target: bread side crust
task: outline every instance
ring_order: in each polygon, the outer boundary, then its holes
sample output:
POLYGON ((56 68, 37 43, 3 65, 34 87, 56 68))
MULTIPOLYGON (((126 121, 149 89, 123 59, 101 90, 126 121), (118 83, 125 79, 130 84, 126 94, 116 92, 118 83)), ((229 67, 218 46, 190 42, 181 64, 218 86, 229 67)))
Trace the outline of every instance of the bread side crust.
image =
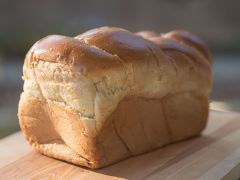
POLYGON ((173 142, 182 140, 194 136, 199 135, 206 125, 208 113, 208 102, 205 96, 193 93, 181 93, 160 99, 146 99, 134 97, 121 101, 115 111, 109 116, 100 132, 95 132, 94 125, 81 119, 77 112, 66 107, 61 104, 51 101, 45 101, 27 96, 23 93, 20 100, 19 107, 19 114, 20 126, 24 135, 35 150, 47 156, 66 161, 74 164, 88 167, 92 169, 97 169, 112 164, 129 157, 147 152, 173 142), (97 136, 90 136, 95 133, 97 136))
POLYGON ((105 166, 110 162, 116 162, 129 156, 127 151, 118 138, 111 126, 105 127, 100 136, 92 136, 92 134, 96 134, 94 125, 81 119, 78 113, 58 103, 49 101, 44 101, 24 95, 23 93, 20 100, 18 114, 20 126, 25 137, 35 150, 47 156, 66 161, 71 163, 88 167, 93 169, 105 166), (116 151, 109 151, 111 157, 110 161, 106 156, 104 151, 107 147, 101 147, 105 144, 100 144, 102 138, 107 143, 111 144, 111 148, 116 148, 116 151))

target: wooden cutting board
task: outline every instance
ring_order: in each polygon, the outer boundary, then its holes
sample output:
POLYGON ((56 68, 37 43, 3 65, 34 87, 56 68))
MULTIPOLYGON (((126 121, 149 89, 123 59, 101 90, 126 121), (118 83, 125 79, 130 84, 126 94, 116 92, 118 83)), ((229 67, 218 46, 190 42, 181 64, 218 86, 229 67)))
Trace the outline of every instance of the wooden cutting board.
POLYGON ((25 179, 101 179, 174 179, 172 180, 181 179, 185 180, 196 179, 206 180, 225 179, 238 179, 240 176, 240 114, 215 111, 211 111, 208 126, 201 137, 194 138, 167 146, 158 150, 125 160, 114 165, 98 170, 91 170, 46 157, 32 150, 19 132, 1 140, 0 143, 0 179, 25 179))

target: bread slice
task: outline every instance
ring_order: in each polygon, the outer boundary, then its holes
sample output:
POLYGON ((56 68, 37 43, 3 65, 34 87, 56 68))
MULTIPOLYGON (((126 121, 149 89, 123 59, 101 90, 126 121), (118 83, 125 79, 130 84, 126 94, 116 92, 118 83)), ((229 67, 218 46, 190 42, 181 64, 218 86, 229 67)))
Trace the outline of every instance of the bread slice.
POLYGON ((167 144, 194 136, 199 135, 206 125, 208 114, 208 98, 211 88, 211 59, 206 45, 195 36, 187 32, 175 31, 162 35, 146 32, 134 33, 118 28, 103 27, 89 31, 74 38, 57 35, 48 36, 35 43, 26 56, 23 69, 24 89, 20 99, 18 114, 21 128, 26 138, 34 149, 47 156, 95 169, 109 165, 132 156, 153 150, 167 144))

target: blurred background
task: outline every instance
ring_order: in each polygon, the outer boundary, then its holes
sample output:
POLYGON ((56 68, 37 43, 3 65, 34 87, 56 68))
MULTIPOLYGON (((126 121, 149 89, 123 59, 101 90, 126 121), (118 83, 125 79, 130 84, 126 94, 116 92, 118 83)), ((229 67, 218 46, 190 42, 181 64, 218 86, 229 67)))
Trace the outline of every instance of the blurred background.
POLYGON ((184 29, 192 32, 196 34, 206 41, 212 51, 213 59, 213 70, 214 82, 213 91, 211 95, 211 108, 229 111, 240 111, 240 30, 240 1, 236 0, 183 0, 179 1, 175 0, 121 0, 117 1, 107 0, 70 1, 56 0, 46 0, 36 1, 24 0, 20 1, 14 0, 0 0, 0 98, 0 138, 5 136, 18 130, 17 110, 17 106, 23 83, 21 79, 24 56, 33 43, 43 37, 49 34, 60 34, 73 36, 92 28, 103 26, 117 26, 125 28, 131 31, 136 31, 149 29, 158 32, 166 32, 175 29, 184 29))

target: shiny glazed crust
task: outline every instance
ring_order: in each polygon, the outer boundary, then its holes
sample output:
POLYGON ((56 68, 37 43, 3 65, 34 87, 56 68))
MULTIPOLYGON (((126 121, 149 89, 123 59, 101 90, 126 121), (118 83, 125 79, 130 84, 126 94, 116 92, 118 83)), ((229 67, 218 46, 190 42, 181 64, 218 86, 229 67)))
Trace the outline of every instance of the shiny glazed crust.
POLYGON ((20 99, 18 114, 21 128, 26 138, 34 149, 45 155, 94 169, 106 166, 135 155, 150 151, 167 144, 194 136, 199 135, 206 125, 208 114, 208 98, 211 88, 211 61, 208 49, 202 41, 188 32, 176 31, 161 35, 146 31, 134 34, 123 29, 117 28, 104 27, 89 31, 73 38, 57 35, 48 36, 35 43, 26 56, 23 69, 24 89, 20 99))

